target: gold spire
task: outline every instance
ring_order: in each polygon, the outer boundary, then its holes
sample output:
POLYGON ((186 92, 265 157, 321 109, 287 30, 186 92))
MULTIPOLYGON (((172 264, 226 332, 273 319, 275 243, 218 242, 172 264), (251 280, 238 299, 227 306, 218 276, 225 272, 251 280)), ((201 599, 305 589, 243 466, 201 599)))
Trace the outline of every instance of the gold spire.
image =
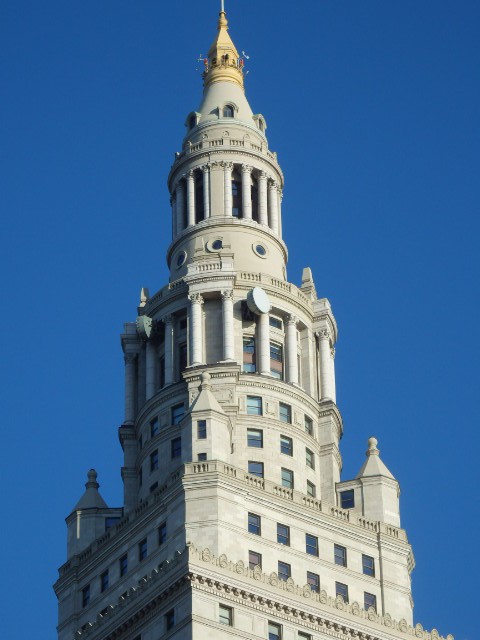
POLYGON ((221 10, 219 14, 218 25, 218 33, 208 53, 208 59, 205 60, 204 85, 206 87, 215 82, 224 81, 236 83, 243 89, 244 85, 243 78, 243 61, 240 57, 236 48, 228 33, 228 23, 223 0, 221 0, 221 10))

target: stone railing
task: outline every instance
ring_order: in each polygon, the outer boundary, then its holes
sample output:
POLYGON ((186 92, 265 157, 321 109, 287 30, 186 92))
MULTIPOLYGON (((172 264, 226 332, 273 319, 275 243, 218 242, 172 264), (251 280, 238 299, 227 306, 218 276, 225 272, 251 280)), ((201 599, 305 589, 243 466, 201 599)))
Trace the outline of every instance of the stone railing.
POLYGON ((264 154, 277 165, 278 163, 277 153, 269 151, 265 144, 257 144, 248 140, 242 139, 237 139, 224 137, 224 138, 207 139, 194 143, 187 142, 182 151, 175 154, 175 162, 187 156, 197 152, 219 147, 228 148, 243 148, 248 149, 256 153, 264 154))

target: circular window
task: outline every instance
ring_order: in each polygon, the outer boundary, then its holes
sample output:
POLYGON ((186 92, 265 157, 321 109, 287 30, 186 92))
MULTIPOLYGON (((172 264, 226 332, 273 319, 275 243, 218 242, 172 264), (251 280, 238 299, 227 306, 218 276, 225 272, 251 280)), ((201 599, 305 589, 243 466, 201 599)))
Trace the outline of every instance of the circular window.
POLYGON ((222 240, 218 239, 212 243, 212 249, 216 251, 220 250, 223 248, 223 244, 222 240))
POLYGON ((177 268, 181 267, 185 262, 187 257, 187 255, 185 251, 182 251, 177 257, 176 262, 177 268))
POLYGON ((256 255, 262 258, 266 258, 268 254, 268 250, 267 249, 264 245, 259 243, 256 243, 251 246, 253 250, 256 255))

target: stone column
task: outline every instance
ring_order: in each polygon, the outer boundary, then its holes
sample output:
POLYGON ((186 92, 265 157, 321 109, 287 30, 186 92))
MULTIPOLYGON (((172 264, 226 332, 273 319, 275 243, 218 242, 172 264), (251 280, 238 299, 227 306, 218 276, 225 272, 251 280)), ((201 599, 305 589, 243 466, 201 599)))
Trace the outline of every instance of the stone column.
POLYGON ((156 349, 154 345, 150 339, 146 345, 146 398, 147 402, 155 393, 156 385, 156 349))
POLYGON ((172 384, 174 380, 174 363, 173 352, 174 346, 173 315, 168 315, 163 318, 163 320, 165 327, 165 350, 164 354, 165 362, 165 386, 172 384))
POLYGON ((223 164, 224 170, 224 213, 225 217, 232 217, 232 179, 233 163, 226 162, 223 164))
POLYGON ((294 315, 288 315, 286 321, 287 328, 286 332, 287 382, 298 385, 298 360, 297 337, 297 331, 296 327, 297 319, 294 315))
POLYGON ((176 187, 176 231, 177 235, 181 233, 184 227, 185 207, 184 180, 180 180, 176 187))
POLYGON ((274 233, 278 234, 278 197, 277 182, 273 181, 269 183, 269 199, 270 227, 274 233))
POLYGON ((125 366, 125 417, 124 424, 133 424, 135 420, 135 398, 136 376, 136 369, 135 364, 136 358, 136 354, 127 352, 124 356, 125 366))
POLYGON ((281 238, 283 234, 282 231, 282 209, 283 193, 282 189, 278 186, 278 233, 280 237, 281 238))
POLYGON ((201 294, 189 294, 190 308, 190 321, 189 325, 190 341, 190 366, 196 366, 202 364, 203 358, 203 342, 202 319, 202 309, 203 299, 201 294))
POLYGON ((172 231, 172 241, 175 237, 177 227, 176 216, 176 200, 174 196, 171 196, 170 201, 171 206, 172 210, 172 223, 171 227, 172 231))
POLYGON ((319 340, 320 362, 320 373, 321 399, 329 399, 334 400, 334 389, 332 383, 332 368, 331 364, 332 360, 331 356, 330 337, 329 331, 326 329, 321 329, 318 334, 319 340))
POLYGON ((187 226, 193 226, 195 223, 195 180, 194 171, 190 170, 188 173, 187 184, 187 205, 188 221, 187 226))
POLYGON ((222 291, 222 307, 223 329, 223 359, 226 361, 231 361, 235 359, 234 348, 234 327, 233 304, 233 290, 222 291))
POLYGON ((242 165, 242 198, 243 218, 251 220, 252 218, 252 203, 251 190, 252 184, 251 175, 253 167, 246 165, 242 165))
POLYGON ((202 167, 203 171, 203 183, 204 205, 204 218, 207 219, 210 217, 210 169, 209 165, 205 165, 202 167))
POLYGON ((335 354, 336 352, 334 347, 331 348, 330 359, 330 371, 332 390, 332 398, 335 403, 336 403, 336 390, 335 367, 335 354))
POLYGON ((261 313, 257 318, 257 354, 258 372, 261 374, 266 374, 270 375, 270 336, 269 313, 261 313))
POLYGON ((265 172, 261 171, 258 179, 259 209, 259 223, 268 226, 268 215, 267 176, 265 172))

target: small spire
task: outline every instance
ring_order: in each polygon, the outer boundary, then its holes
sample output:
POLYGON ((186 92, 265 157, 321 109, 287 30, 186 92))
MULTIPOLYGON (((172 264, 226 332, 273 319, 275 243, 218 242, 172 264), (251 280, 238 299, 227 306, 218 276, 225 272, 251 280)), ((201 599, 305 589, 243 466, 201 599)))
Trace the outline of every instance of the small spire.
POLYGON ((366 456, 379 455, 380 451, 377 447, 378 442, 376 438, 375 437, 371 437, 368 441, 368 449, 366 452, 366 456))
POLYGON ((90 469, 87 473, 87 482, 85 483, 86 491, 75 506, 74 510, 79 510, 93 508, 99 508, 101 509, 108 508, 105 502, 98 491, 100 485, 97 481, 97 473, 95 469, 90 469))
POLYGON ((93 489, 98 489, 100 485, 97 481, 98 474, 97 473, 95 469, 90 469, 87 473, 87 482, 85 485, 86 489, 95 488, 93 489))
POLYGON ((377 446, 378 442, 375 437, 370 437, 368 441, 368 448, 366 452, 366 460, 356 478, 372 476, 385 476, 394 479, 393 475, 380 458, 380 452, 377 446))
POLYGON ((243 90, 243 60, 240 56, 228 33, 228 23, 225 10, 224 0, 221 0, 221 4, 217 28, 218 33, 208 53, 208 58, 205 58, 204 85, 206 87, 215 82, 232 82, 239 85, 243 90))

